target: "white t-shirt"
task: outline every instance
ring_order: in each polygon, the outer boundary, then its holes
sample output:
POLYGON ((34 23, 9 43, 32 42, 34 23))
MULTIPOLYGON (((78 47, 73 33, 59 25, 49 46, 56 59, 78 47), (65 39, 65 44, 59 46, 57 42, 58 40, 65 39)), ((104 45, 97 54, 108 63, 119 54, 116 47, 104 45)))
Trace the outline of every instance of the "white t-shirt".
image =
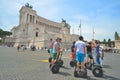
POLYGON ((76 52, 79 53, 84 54, 84 47, 86 46, 84 42, 82 41, 77 41, 75 44, 76 49, 77 47, 76 52))

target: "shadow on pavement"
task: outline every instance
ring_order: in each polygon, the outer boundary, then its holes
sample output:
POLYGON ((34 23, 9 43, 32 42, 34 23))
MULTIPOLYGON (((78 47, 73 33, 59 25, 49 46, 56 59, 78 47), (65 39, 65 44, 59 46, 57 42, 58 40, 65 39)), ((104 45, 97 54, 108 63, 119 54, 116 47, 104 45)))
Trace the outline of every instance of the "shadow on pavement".
POLYGON ((89 76, 88 76, 86 80, 97 80, 99 79, 95 79, 89 76))
POLYGON ((111 66, 107 65, 103 65, 103 68, 107 68, 112 69, 111 66))
POLYGON ((114 76, 109 76, 104 74, 104 76, 102 77, 95 77, 98 79, 95 79, 89 76, 88 75, 87 80, 104 80, 102 79, 107 80, 120 80, 120 78, 112 77, 114 76))
POLYGON ((104 76, 102 78, 109 80, 120 80, 120 78, 118 78, 111 76, 104 74, 104 76))
POLYGON ((66 66, 62 66, 61 68, 70 70, 72 68, 64 67, 66 66))
POLYGON ((60 72, 57 74, 61 75, 66 76, 71 76, 71 74, 64 72, 60 72))

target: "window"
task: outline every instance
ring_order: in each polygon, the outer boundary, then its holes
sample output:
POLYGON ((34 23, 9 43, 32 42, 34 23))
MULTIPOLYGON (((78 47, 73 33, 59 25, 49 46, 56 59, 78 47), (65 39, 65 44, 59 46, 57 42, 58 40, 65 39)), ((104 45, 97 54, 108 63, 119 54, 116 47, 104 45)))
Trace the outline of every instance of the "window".
POLYGON ((29 15, 29 14, 27 14, 27 21, 28 23, 29 15))
POLYGON ((37 38, 38 36, 38 32, 37 31, 35 35, 36 35, 37 38))
POLYGON ((30 15, 30 23, 32 23, 32 15, 30 15))
POLYGON ((23 32, 25 32, 25 29, 23 29, 23 32))
POLYGON ((33 21, 32 21, 34 24, 34 19, 35 17, 33 15, 33 21))

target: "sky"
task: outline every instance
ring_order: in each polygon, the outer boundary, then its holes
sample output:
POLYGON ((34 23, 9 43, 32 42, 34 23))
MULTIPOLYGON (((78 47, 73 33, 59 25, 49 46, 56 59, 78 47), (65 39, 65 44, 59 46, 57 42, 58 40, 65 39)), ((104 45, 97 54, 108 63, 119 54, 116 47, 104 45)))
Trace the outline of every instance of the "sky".
POLYGON ((81 20, 81 32, 84 39, 90 41, 93 37, 93 29, 94 31, 94 39, 101 40, 102 42, 105 38, 107 40, 109 39, 114 40, 114 33, 117 32, 120 36, 120 0, 0 0, 0 28, 7 31, 10 31, 14 26, 18 26, 19 24, 19 11, 23 5, 24 6, 27 2, 28 3, 33 6, 33 9, 36 10, 38 15, 40 16, 59 23, 62 21, 61 18, 65 19, 67 23, 71 26, 71 35, 72 33, 76 34, 79 34, 78 27, 79 29, 80 22, 81 20))

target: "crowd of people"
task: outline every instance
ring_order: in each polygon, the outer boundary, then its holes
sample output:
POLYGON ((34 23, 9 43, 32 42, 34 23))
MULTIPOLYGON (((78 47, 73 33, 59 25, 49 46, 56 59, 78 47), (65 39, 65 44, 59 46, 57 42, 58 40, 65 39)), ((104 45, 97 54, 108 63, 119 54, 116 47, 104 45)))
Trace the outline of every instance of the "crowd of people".
MULTIPOLYGON (((98 40, 93 40, 89 42, 84 42, 84 40, 83 36, 80 36, 78 39, 78 41, 75 41, 72 43, 70 56, 71 60, 76 60, 77 62, 77 68, 78 72, 80 70, 79 67, 81 64, 81 70, 84 71, 85 63, 88 63, 88 65, 90 61, 91 63, 91 59, 94 59, 95 60, 95 64, 97 65, 101 65, 102 67, 104 54, 102 49, 100 45, 98 40)), ((50 44, 48 48, 49 52, 50 51, 52 59, 51 64, 54 64, 56 60, 56 59, 60 59, 62 57, 59 55, 62 55, 62 51, 64 50, 61 43, 62 39, 61 38, 57 38, 55 41, 52 39, 50 39, 50 44)))
POLYGON ((90 64, 92 59, 94 59, 94 63, 97 65, 103 66, 101 65, 103 65, 103 61, 104 53, 102 47, 100 45, 98 40, 93 40, 89 42, 84 42, 84 38, 81 36, 80 36, 78 41, 74 42, 76 41, 74 41, 71 47, 71 56, 70 54, 71 60, 72 60, 76 59, 77 63, 77 69, 79 70, 80 63, 81 63, 82 69, 84 72, 84 67, 85 63, 90 64))
POLYGON ((50 47, 49 45, 48 49, 50 52, 52 59, 51 64, 54 64, 56 60, 57 59, 61 59, 62 55, 62 52, 63 50, 61 42, 63 40, 61 38, 57 38, 54 42, 51 38, 50 41, 50 47))

